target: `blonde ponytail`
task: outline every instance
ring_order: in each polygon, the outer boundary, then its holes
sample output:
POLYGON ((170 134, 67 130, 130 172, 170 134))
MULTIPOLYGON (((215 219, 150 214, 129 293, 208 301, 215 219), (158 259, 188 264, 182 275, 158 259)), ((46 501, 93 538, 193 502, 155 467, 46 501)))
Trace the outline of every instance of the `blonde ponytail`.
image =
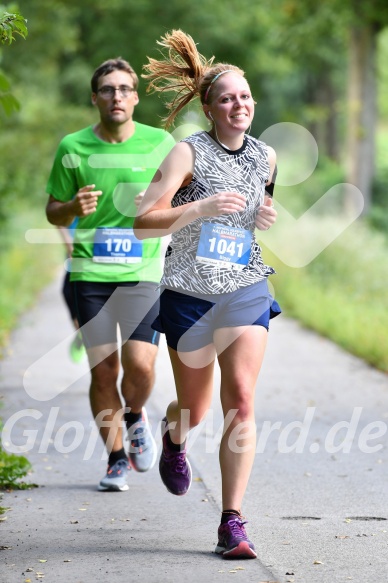
POLYGON ((192 37, 180 30, 172 30, 171 33, 167 33, 156 43, 168 51, 168 56, 161 60, 148 57, 148 63, 142 68, 147 72, 141 76, 149 81, 147 92, 163 92, 174 91, 176 95, 166 106, 170 113, 164 120, 166 128, 170 126, 179 112, 195 97, 199 97, 202 103, 206 103, 210 89, 215 77, 223 72, 232 71, 245 75, 242 70, 232 65, 222 64, 213 65, 214 56, 208 60, 198 52, 197 47, 192 37))

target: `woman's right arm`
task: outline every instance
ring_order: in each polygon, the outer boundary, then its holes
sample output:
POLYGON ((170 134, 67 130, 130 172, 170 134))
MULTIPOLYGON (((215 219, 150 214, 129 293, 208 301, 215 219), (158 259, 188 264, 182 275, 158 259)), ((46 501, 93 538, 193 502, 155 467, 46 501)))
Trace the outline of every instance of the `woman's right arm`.
POLYGON ((180 142, 174 147, 161 164, 146 192, 138 210, 133 226, 135 235, 139 240, 143 239, 168 235, 182 228, 198 218, 204 216, 216 216, 240 211, 245 208, 245 198, 242 194, 235 192, 222 192, 203 199, 191 202, 172 208, 171 203, 173 197, 180 187, 190 184, 193 175, 194 165, 194 152, 191 146, 185 142, 180 142))

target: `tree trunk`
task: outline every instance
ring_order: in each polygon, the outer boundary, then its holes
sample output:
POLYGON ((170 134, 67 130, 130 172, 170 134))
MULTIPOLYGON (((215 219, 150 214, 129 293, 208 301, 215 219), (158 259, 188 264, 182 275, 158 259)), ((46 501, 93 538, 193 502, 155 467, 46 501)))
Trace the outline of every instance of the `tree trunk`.
POLYGON ((327 74, 323 95, 323 101, 326 107, 327 115, 325 126, 325 135, 326 153, 332 160, 339 161, 338 132, 337 133, 338 118, 336 109, 337 95, 333 85, 331 77, 327 74))
POLYGON ((309 106, 315 114, 313 119, 307 127, 318 143, 320 155, 327 156, 333 160, 340 162, 339 155, 338 132, 338 124, 337 105, 338 97, 332 82, 331 71, 325 71, 316 74, 309 84, 307 95, 307 102, 309 106))
MULTIPOLYGON (((368 211, 371 203, 371 190, 375 167, 375 139, 376 117, 376 47, 377 29, 372 25, 365 24, 364 26, 355 26, 351 29, 350 36, 349 74, 348 81, 348 116, 346 162, 347 182, 353 184, 362 192, 364 199, 364 213, 368 211)), ((349 198, 346 202, 347 209, 352 208, 352 202, 349 198)))

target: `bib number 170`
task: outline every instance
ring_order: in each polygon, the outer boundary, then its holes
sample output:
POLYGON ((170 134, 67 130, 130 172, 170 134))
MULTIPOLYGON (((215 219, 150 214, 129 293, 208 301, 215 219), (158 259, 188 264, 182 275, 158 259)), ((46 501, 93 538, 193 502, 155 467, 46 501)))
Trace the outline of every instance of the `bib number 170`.
POLYGON ((113 253, 118 253, 122 251, 126 253, 130 252, 131 248, 132 248, 132 244, 131 240, 126 238, 122 239, 118 238, 117 239, 107 238, 106 241, 107 249, 108 253, 115 252, 113 253))

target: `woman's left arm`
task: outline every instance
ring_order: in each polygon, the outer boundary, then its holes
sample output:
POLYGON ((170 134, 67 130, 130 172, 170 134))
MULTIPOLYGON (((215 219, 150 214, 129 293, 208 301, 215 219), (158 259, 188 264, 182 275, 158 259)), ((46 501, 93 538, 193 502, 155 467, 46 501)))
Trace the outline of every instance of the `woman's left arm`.
MULTIPOLYGON (((260 205, 257 210, 255 221, 255 226, 260 230, 267 230, 275 223, 277 216, 277 212, 274 207, 273 204, 272 196, 266 193, 265 196, 263 205, 260 205)), ((266 184, 267 186, 271 184, 273 179, 276 166, 276 153, 274 149, 268 146, 268 159, 270 167, 270 172, 269 179, 266 184)))

